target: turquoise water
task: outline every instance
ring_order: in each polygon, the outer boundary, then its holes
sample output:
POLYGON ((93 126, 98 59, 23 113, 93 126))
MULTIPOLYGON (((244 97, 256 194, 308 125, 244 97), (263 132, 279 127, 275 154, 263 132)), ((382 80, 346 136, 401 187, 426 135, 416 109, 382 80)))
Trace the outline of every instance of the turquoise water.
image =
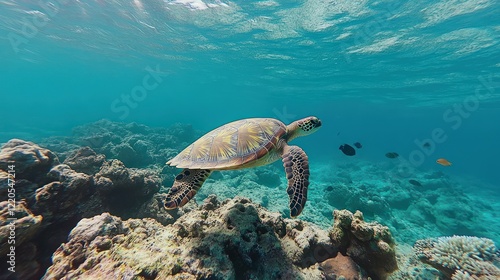
POLYGON ((14 137, 34 137, 67 134, 73 126, 105 118, 127 122, 135 121, 154 126, 165 126, 177 122, 192 124, 203 132, 235 119, 250 117, 276 117, 286 122, 314 114, 323 120, 324 128, 316 136, 301 141, 311 155, 323 159, 343 157, 336 150, 343 141, 360 141, 366 146, 360 157, 380 161, 388 150, 396 150, 408 158, 415 147, 414 140, 429 138, 434 128, 442 128, 448 136, 425 161, 421 167, 441 169, 433 163, 436 157, 446 157, 455 164, 445 172, 476 177, 498 186, 500 175, 494 171, 500 157, 498 120, 500 116, 499 89, 499 3, 495 1, 450 1, 410 3, 395 1, 301 1, 285 2, 267 1, 249 2, 187 0, 171 1, 91 1, 85 4, 61 1, 48 2, 47 6, 35 2, 1 1, 1 53, 4 72, 0 76, 2 103, 0 130, 2 142, 14 137), (127 104, 121 98, 134 93, 137 101, 127 104), (455 104, 465 106, 463 115, 453 111, 455 104), (144 91, 144 78, 152 75, 148 89, 144 91))
POLYGON ((352 161, 387 162, 386 152, 397 151, 416 172, 441 171, 451 178, 476 181, 470 188, 489 188, 497 194, 500 180, 498 169, 500 130, 500 51, 499 47, 500 5, 497 1, 478 0, 460 1, 422 1, 418 3, 397 1, 204 1, 198 0, 157 1, 53 1, 45 7, 36 1, 0 1, 0 54, 2 58, 0 128, 0 143, 15 138, 34 140, 56 135, 69 135, 75 126, 103 119, 124 122, 137 122, 156 127, 167 127, 175 123, 187 123, 204 132, 233 120, 251 117, 272 117, 287 123, 313 114, 323 120, 323 128, 315 134, 295 141, 309 154, 312 169, 316 163, 352 161), (356 157, 347 159, 338 149, 339 144, 357 142, 364 144, 356 157), (441 133, 433 151, 425 154, 416 143, 433 137, 433 133, 441 133), (443 167, 434 162, 442 157, 452 161, 452 167, 443 167))

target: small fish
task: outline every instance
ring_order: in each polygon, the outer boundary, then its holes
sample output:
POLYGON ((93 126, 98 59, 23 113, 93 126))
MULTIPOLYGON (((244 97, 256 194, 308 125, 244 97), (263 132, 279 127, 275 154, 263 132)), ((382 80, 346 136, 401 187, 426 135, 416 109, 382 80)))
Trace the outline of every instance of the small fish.
POLYGON ((356 153, 355 149, 351 146, 347 144, 344 144, 340 146, 339 149, 340 150, 346 155, 349 156, 354 156, 356 153))
POLYGON ((415 186, 421 187, 422 185, 421 183, 415 180, 411 179, 410 178, 409 183, 415 186))
POLYGON ((359 142, 357 142, 353 144, 355 147, 359 149, 362 148, 362 144, 359 142))
POLYGON ((440 159, 436 160, 437 163, 444 166, 451 166, 452 164, 452 163, 448 161, 449 160, 442 158, 438 158, 440 159))
POLYGON ((386 153, 385 156, 388 158, 392 158, 390 159, 396 158, 400 155, 399 154, 394 152, 388 152, 390 153, 386 153))
POLYGON ((422 146, 425 148, 429 149, 431 146, 430 142, 425 142, 422 146))

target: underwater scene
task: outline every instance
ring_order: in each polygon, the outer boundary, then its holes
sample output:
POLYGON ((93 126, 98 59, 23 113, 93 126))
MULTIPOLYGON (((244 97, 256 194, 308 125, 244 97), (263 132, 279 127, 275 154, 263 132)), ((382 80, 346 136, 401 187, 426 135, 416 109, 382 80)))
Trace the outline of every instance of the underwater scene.
POLYGON ((488 0, 389 1, 272 0, 254 1, 226 0, 97 0, 79 1, 57 0, 24 1, 0 0, 0 51, 2 70, 0 83, 0 279, 218 279, 353 280, 416 279, 425 280, 500 279, 500 2, 488 0))

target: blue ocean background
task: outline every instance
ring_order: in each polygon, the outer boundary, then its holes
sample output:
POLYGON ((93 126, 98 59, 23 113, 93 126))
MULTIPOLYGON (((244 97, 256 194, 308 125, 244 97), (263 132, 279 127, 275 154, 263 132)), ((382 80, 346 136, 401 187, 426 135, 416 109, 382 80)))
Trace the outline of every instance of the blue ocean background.
MULTIPOLYGON (((0 144, 14 138, 36 141, 52 136, 70 135, 74 127, 104 119, 121 122, 135 122, 154 127, 167 127, 176 123, 190 124, 203 133, 233 120, 254 117, 276 118, 286 123, 311 115, 319 117, 324 125, 316 134, 294 141, 308 153, 312 169, 324 163, 351 163, 394 164, 384 154, 395 151, 413 167, 412 173, 441 171, 473 193, 487 192, 499 196, 500 121, 500 51, 499 46, 500 2, 484 0, 452 1, 252 1, 213 1, 191 0, 161 1, 53 1, 45 6, 35 1, 18 1, 2 0, 0 4, 0 54, 2 58, 0 126, 0 144), (432 139, 435 130, 442 131, 444 140, 427 155, 418 143, 432 139), (358 142, 364 144, 355 157, 347 157, 338 150, 340 144, 358 142), (447 167, 436 164, 438 158, 447 158, 454 165, 447 167)), ((500 210, 496 204, 491 214, 500 210)), ((310 189, 314 193, 314 177, 310 189)))

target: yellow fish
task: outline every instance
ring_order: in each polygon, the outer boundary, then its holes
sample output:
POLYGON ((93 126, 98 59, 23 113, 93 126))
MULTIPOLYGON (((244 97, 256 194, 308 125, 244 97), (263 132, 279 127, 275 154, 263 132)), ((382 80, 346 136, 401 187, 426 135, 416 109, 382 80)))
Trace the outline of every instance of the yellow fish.
POLYGON ((452 163, 448 161, 449 160, 442 158, 438 158, 440 159, 436 160, 437 163, 444 166, 451 166, 452 164, 452 163))

